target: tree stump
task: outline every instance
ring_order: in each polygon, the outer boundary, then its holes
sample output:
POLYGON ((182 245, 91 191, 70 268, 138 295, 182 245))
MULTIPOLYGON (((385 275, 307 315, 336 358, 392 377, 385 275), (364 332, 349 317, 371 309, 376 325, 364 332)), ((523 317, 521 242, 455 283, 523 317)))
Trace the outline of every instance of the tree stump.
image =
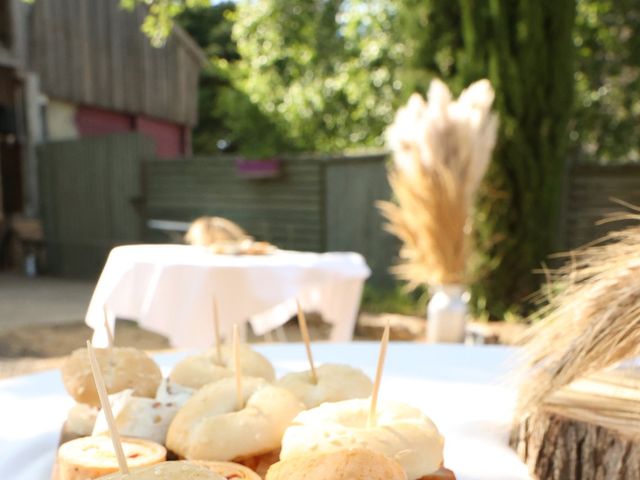
POLYGON ((577 383, 556 393, 535 412, 513 427, 510 444, 529 468, 530 473, 539 480, 640 480, 640 377, 607 373, 598 375, 577 383))

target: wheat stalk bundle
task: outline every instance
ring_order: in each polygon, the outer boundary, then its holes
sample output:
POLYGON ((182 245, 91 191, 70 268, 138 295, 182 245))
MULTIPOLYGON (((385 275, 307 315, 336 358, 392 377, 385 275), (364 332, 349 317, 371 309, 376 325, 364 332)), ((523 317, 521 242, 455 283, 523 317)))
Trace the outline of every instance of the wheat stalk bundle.
POLYGON ((381 202, 379 206, 388 221, 387 230, 401 239, 400 263, 395 270, 396 274, 413 286, 424 284, 438 285, 464 282, 467 258, 468 219, 474 195, 487 169, 496 138, 498 119, 491 111, 495 93, 487 80, 476 81, 455 100, 444 82, 435 79, 430 85, 427 101, 416 93, 410 98, 407 105, 399 110, 393 123, 387 131, 387 140, 393 154, 394 165, 389 174, 390 183, 395 197, 395 202, 381 202))
MULTIPOLYGON (((640 355, 640 226, 634 226, 613 232, 598 241, 567 254, 570 260, 565 266, 551 273, 545 303, 535 316, 543 318, 528 331, 524 340, 524 368, 520 373, 523 379, 520 395, 519 412, 524 415, 532 412, 559 390, 575 381, 604 370, 618 362, 640 355)), ((640 221, 640 214, 630 214, 614 218, 640 221)))

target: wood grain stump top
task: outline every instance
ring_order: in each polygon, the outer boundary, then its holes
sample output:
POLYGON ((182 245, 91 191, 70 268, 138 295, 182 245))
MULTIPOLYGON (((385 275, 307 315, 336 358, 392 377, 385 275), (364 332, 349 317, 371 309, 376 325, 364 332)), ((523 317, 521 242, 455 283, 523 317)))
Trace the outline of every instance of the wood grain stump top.
POLYGON ((515 422, 509 443, 527 465, 534 478, 541 480, 640 480, 640 375, 638 371, 613 371, 592 376, 557 392, 533 413, 523 420, 515 422))

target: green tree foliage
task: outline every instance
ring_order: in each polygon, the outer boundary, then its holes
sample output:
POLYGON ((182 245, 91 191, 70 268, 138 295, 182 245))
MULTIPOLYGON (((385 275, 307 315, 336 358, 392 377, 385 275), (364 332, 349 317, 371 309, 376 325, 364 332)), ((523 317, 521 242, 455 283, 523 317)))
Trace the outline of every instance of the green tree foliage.
MULTIPOLYGON (((140 7, 146 8, 147 14, 141 27, 142 31, 149 36, 152 44, 158 47, 163 45, 173 29, 175 19, 184 12, 191 9, 202 9, 210 5, 212 0, 120 0, 120 5, 123 9, 130 10, 140 7)), ((36 0, 22 0, 23 2, 31 4, 36 0)))
POLYGON ((458 2, 449 0, 399 0, 398 21, 397 26, 407 50, 404 62, 401 66, 401 77, 403 84, 404 98, 415 92, 426 93, 432 78, 440 78, 446 80, 452 90, 458 93, 464 88, 462 76, 459 75, 460 65, 466 59, 462 37, 460 7, 458 2))
POLYGON ((532 274, 557 247, 555 237, 563 176, 567 155, 568 124, 573 104, 573 48, 572 35, 575 11, 575 0, 531 1, 490 1, 481 8, 472 0, 462 0, 464 42, 471 57, 461 73, 468 78, 487 75, 497 90, 497 104, 501 117, 501 131, 494 158, 477 207, 475 230, 478 258, 475 268, 477 277, 472 290, 478 308, 500 319, 511 306, 526 304, 527 296, 538 288, 542 277, 532 274))
POLYGON ((140 5, 144 6, 148 11, 142 26, 142 31, 148 35, 155 46, 162 46, 170 34, 173 27, 175 18, 188 9, 201 9, 206 7, 210 4, 210 0, 120 0, 120 4, 124 9, 132 10, 140 5))
POLYGON ((515 305, 523 305, 526 299, 537 287, 539 279, 531 272, 540 266, 554 249, 554 237, 563 171, 567 154, 568 123, 571 115, 573 84, 573 55, 572 33, 575 10, 574 0, 508 1, 504 0, 448 2, 444 0, 402 0, 401 18, 412 44, 408 73, 422 72, 425 79, 435 75, 442 77, 457 90, 479 78, 488 77, 496 89, 496 104, 501 120, 500 134, 493 161, 478 200, 473 227, 477 253, 471 266, 475 280, 472 286, 475 309, 500 319, 515 305))
POLYGON ((581 160, 608 163, 640 161, 640 123, 638 119, 640 115, 640 3, 636 0, 578 0, 574 39, 577 54, 575 79, 576 99, 571 131, 572 149, 581 160))
POLYGON ((233 33, 241 59, 237 62, 219 62, 237 91, 226 100, 228 121, 234 125, 235 138, 245 152, 264 156, 282 149, 291 151, 302 150, 336 151, 355 147, 380 146, 383 142, 381 134, 393 116, 393 104, 402 85, 394 76, 395 68, 403 58, 403 47, 393 40, 394 3, 381 0, 267 0, 255 1, 245 0, 238 3, 233 33), (254 112, 256 117, 246 116, 247 112, 254 112))
POLYGON ((218 61, 234 62, 239 58, 235 44, 230 36, 233 24, 229 17, 235 11, 235 4, 231 2, 223 2, 203 7, 186 10, 179 15, 176 20, 194 39, 203 50, 209 59, 202 71, 199 86, 199 114, 198 123, 193 132, 193 150, 199 154, 209 154, 216 153, 219 149, 219 142, 223 142, 230 137, 230 128, 220 110, 220 103, 224 91, 232 88, 216 66, 218 61))

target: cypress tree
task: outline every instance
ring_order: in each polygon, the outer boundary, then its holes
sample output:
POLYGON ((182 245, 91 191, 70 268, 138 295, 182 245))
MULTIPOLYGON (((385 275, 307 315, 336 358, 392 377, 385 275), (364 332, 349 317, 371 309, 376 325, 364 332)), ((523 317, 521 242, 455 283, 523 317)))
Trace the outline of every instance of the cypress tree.
POLYGON ((575 0, 490 0, 481 7, 474 0, 461 0, 464 42, 468 60, 463 66, 462 74, 468 81, 484 74, 491 80, 497 92, 497 105, 501 119, 501 131, 493 162, 477 206, 475 233, 479 255, 475 267, 477 277, 473 290, 477 304, 491 315, 499 317, 515 305, 520 305, 538 286, 541 278, 533 273, 557 246, 558 217, 564 168, 567 159, 568 129, 573 97, 573 49, 572 34, 575 12, 575 0))
POLYGON ((411 72, 424 71, 424 77, 441 76, 457 90, 480 78, 489 78, 496 91, 496 107, 500 115, 500 133, 493 160, 477 202, 474 225, 477 254, 471 267, 473 278, 472 291, 474 304, 478 310, 500 319, 508 311, 518 311, 529 295, 539 286, 540 278, 533 273, 555 248, 562 181, 567 152, 567 134, 573 95, 573 49, 572 34, 575 12, 575 0, 459 0, 458 4, 444 0, 401 0, 405 31, 414 37, 410 44, 414 53, 411 72), (448 31, 449 45, 442 45, 441 31, 448 31), (449 61, 433 62, 440 56, 449 61), (452 3, 459 10, 452 13, 452 3))

